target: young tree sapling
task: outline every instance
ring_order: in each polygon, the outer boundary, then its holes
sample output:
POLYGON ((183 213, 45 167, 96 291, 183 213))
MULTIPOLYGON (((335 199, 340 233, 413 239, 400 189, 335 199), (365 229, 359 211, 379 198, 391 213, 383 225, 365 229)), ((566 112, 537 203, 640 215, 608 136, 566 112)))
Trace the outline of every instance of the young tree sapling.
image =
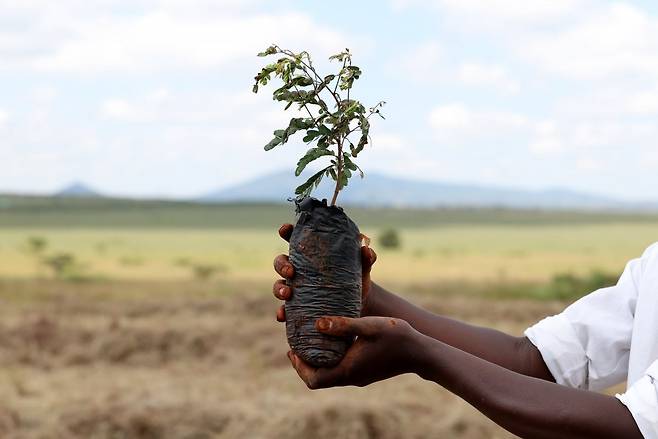
POLYGON ((305 143, 312 145, 298 161, 294 174, 298 177, 310 163, 322 158, 328 159, 328 163, 295 189, 298 218, 290 240, 289 256, 296 275, 289 282, 294 294, 286 304, 286 329, 290 347, 305 361, 317 367, 333 366, 341 360, 352 340, 320 334, 315 327, 316 318, 326 315, 359 316, 361 311, 361 243, 363 236, 356 225, 336 203, 338 195, 356 172, 363 178, 363 172, 354 161, 370 142, 370 118, 375 115, 383 117, 380 112, 385 102, 381 101, 369 108, 351 97, 352 86, 361 77, 362 69, 352 64, 352 54, 348 49, 328 58, 340 65, 336 73, 321 76, 307 51, 297 53, 272 45, 258 56, 277 56, 276 61, 265 66, 255 77, 254 93, 275 77, 284 83, 272 93, 274 100, 285 102, 285 111, 294 106, 303 116, 291 118, 286 128, 274 131, 274 136, 265 146, 265 150, 270 150, 289 141, 294 134, 301 132, 305 143), (331 204, 309 197, 324 177, 330 177, 335 183, 331 204))
POLYGON ((339 193, 348 183, 355 171, 363 178, 363 172, 354 160, 370 141, 370 119, 374 114, 384 118, 380 111, 385 102, 381 101, 368 109, 359 101, 350 96, 355 81, 359 79, 362 73, 360 68, 352 64, 352 55, 349 49, 328 58, 341 64, 337 73, 321 76, 315 67, 307 51, 296 53, 273 44, 257 56, 279 55, 277 61, 267 65, 256 75, 253 90, 257 94, 260 85, 266 85, 274 77, 282 81, 283 85, 272 93, 274 100, 286 102, 285 111, 294 105, 300 111, 304 111, 304 117, 292 117, 286 129, 275 130, 273 139, 264 146, 265 150, 270 150, 287 142, 294 133, 304 132, 303 142, 314 145, 299 159, 294 175, 299 176, 308 164, 322 157, 330 157, 330 164, 314 174, 304 183, 297 187, 295 192, 298 197, 302 198, 311 194, 312 190, 318 186, 324 177, 330 177, 336 182, 331 204, 335 205, 339 193))

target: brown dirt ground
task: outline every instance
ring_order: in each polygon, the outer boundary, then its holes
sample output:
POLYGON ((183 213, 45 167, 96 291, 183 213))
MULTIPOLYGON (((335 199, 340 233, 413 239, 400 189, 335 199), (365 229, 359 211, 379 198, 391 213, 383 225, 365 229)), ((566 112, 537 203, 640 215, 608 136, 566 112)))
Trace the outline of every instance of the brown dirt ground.
MULTIPOLYGON (((427 438, 513 438, 458 398, 436 386, 409 374, 367 387, 308 391, 290 367, 285 354, 287 350, 283 328, 273 317, 276 304, 267 285, 218 286, 193 283, 160 284, 126 283, 71 284, 51 282, 2 281, 0 289, 0 438, 21 439, 87 438, 120 439, 181 438, 427 438)), ((527 325, 565 306, 556 302, 509 301, 424 294, 408 297, 434 311, 519 334, 527 325)))

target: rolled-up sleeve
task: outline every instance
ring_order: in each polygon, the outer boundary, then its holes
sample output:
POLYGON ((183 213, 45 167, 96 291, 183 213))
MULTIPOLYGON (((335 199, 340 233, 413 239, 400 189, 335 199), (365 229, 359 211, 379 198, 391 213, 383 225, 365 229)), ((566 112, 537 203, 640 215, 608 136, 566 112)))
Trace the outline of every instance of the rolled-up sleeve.
POLYGON ((648 439, 658 439, 658 381, 658 361, 655 361, 647 370, 644 376, 633 384, 625 393, 615 395, 628 409, 631 413, 643 436, 648 439))
POLYGON ((616 286, 598 290, 582 298, 571 305, 560 314, 544 319, 525 331, 525 335, 539 350, 547 366, 557 383, 571 387, 592 390, 601 390, 625 380, 628 372, 628 363, 633 327, 634 312, 638 294, 638 287, 641 275, 641 259, 636 259, 628 263, 616 286))

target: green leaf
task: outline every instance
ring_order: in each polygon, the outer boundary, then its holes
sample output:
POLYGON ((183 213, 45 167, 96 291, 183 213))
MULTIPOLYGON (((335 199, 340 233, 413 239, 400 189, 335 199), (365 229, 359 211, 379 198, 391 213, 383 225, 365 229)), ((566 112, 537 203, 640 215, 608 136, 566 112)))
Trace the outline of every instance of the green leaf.
POLYGON ((258 83, 256 83, 252 88, 253 93, 257 93, 258 91, 258 83))
POLYGON ((313 188, 318 186, 322 178, 325 171, 331 167, 327 167, 318 172, 312 176, 303 184, 297 187, 295 191, 295 194, 301 197, 308 196, 311 192, 313 188))
POLYGON ((350 172, 346 170, 342 170, 345 171, 341 173, 338 183, 339 190, 341 190, 348 185, 348 178, 350 178, 346 175, 346 171, 348 172, 350 172))
POLYGON ((307 143, 312 141, 319 136, 320 136, 320 132, 316 130, 309 130, 308 129, 307 134, 303 139, 304 142, 308 142, 307 143))
POLYGON ((352 161, 347 153, 343 153, 343 158, 344 164, 346 169, 348 169, 352 171, 356 171, 358 169, 357 165, 353 162, 352 161))
POLYGON ((313 119, 307 118, 294 118, 290 120, 289 125, 282 133, 282 143, 286 143, 291 135, 295 133, 300 130, 305 130, 310 128, 314 126, 314 122, 313 119))
POLYGON ((325 136, 331 135, 331 131, 326 125, 322 124, 318 127, 320 133, 325 136))
POLYGON ((297 163, 297 167, 295 171, 295 176, 299 176, 308 164, 313 161, 323 156, 332 155, 333 157, 334 153, 326 149, 318 148, 310 148, 307 152, 297 163))
POLYGON ((268 55, 275 54, 277 53, 277 49, 276 45, 270 45, 265 51, 258 53, 259 58, 260 57, 263 57, 268 55))
POLYGON ((265 151, 268 151, 272 149, 278 145, 282 143, 283 139, 279 137, 276 137, 273 139, 264 147, 265 151))

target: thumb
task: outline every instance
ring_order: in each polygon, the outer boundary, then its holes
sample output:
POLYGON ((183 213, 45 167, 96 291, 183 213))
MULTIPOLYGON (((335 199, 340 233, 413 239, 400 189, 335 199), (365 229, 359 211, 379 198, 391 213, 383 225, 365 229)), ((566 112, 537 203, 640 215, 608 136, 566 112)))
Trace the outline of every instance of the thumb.
POLYGON ((339 336, 373 336, 378 332, 377 327, 378 319, 371 317, 354 318, 342 317, 321 317, 316 322, 316 328, 321 332, 325 334, 339 336))
POLYGON ((362 246, 361 249, 362 269, 364 273, 370 273, 372 266, 377 260, 377 256, 375 252, 371 248, 366 246, 362 246))

